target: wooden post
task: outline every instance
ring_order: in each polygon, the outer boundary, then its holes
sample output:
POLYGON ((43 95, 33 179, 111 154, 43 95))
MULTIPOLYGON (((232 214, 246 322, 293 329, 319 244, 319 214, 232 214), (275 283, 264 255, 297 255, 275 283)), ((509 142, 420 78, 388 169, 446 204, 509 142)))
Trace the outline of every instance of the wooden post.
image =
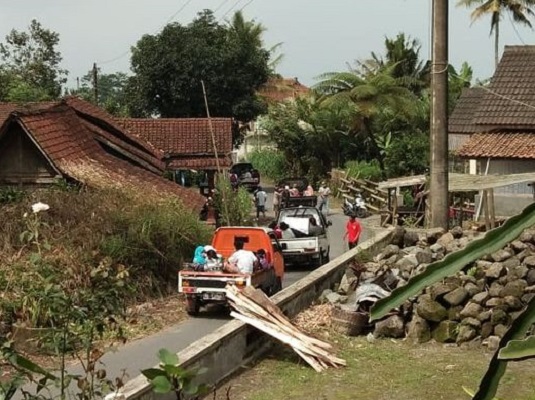
POLYGON ((394 196, 392 208, 392 217, 393 219, 392 224, 393 226, 397 226, 398 222, 397 209, 397 190, 398 189, 394 188, 394 196))
POLYGON ((490 230, 490 222, 489 209, 488 190, 486 189, 484 190, 483 191, 483 202, 484 206, 485 222, 485 227, 487 231, 490 230))
POLYGON ((494 192, 493 188, 492 188, 488 190, 488 195, 490 214, 490 224, 492 229, 494 229, 496 225, 495 211, 494 196, 494 192))

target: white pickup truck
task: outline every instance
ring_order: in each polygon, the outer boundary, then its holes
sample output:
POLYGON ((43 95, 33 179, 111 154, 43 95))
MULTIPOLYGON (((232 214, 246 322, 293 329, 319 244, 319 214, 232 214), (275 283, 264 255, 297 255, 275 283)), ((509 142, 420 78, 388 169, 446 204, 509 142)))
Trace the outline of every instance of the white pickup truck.
POLYGON ((288 225, 296 237, 291 239, 279 239, 285 263, 290 264, 298 265, 303 263, 317 267, 329 261, 329 257, 330 249, 328 228, 332 225, 331 221, 326 220, 325 216, 315 207, 301 207, 286 208, 279 211, 277 222, 278 226, 284 221, 288 225), (317 232, 311 231, 310 218, 315 218, 318 227, 317 232))

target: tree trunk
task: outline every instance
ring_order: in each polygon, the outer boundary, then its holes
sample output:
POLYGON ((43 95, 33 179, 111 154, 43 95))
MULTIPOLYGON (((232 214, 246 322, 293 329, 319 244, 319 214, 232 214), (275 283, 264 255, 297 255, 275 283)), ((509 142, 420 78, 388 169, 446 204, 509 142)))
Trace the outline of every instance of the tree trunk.
POLYGON ((499 61, 499 17, 498 19, 495 26, 495 44, 494 42, 495 50, 495 69, 497 68, 499 61))

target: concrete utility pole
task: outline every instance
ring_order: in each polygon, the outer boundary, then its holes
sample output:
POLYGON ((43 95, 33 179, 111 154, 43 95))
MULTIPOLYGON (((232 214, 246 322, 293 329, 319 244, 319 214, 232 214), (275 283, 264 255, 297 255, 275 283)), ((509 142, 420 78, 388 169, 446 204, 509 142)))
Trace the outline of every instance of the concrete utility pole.
POLYGON ((430 219, 429 223, 430 227, 440 227, 448 229, 448 64, 448 0, 433 0, 432 45, 431 105, 430 150, 430 182, 429 191, 430 219))

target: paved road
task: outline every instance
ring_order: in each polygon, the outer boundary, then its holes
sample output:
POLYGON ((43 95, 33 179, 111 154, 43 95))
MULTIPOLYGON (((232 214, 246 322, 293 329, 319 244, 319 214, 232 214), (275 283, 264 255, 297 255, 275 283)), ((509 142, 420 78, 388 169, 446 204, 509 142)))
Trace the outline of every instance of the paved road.
MULTIPOLYGON (((132 378, 138 375, 141 369, 150 367, 159 363, 156 354, 160 348, 165 348, 177 352, 187 347, 190 343, 211 332, 231 319, 231 318, 220 310, 216 309, 201 313, 199 317, 190 319, 147 337, 127 343, 116 351, 107 353, 103 358, 108 377, 112 378, 124 375, 123 370, 127 377, 132 378)), ((338 212, 327 217, 334 223, 330 226, 331 260, 347 251, 347 246, 342 240, 347 218, 338 212)), ((283 287, 287 287, 309 273, 310 269, 303 268, 288 270, 283 281, 283 287)), ((81 374, 81 369, 78 365, 68 369, 70 373, 81 374)), ((370 231, 364 229, 361 241, 367 240, 371 235, 370 231)))

